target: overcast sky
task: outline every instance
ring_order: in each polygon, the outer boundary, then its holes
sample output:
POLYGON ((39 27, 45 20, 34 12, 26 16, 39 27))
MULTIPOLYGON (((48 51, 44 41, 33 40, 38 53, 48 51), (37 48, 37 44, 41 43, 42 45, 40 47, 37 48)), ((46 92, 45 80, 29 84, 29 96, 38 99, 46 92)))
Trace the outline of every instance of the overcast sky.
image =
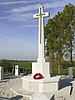
POLYGON ((45 24, 47 23, 48 19, 53 17, 58 11, 62 11, 65 5, 68 5, 66 4, 70 3, 74 5, 75 5, 75 0, 0 0, 0 59, 7 59, 24 60, 32 60, 37 59, 37 47, 38 31, 38 20, 34 20, 33 18, 33 14, 38 13, 39 6, 42 5, 44 6, 45 10, 45 12, 50 12, 50 17, 46 18, 45 19, 45 24))

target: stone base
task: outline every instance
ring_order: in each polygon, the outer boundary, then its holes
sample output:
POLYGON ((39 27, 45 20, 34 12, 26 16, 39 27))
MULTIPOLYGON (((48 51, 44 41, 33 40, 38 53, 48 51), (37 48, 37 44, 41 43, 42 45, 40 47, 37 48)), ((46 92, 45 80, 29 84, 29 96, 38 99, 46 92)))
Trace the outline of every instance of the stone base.
POLYGON ((53 77, 49 78, 45 78, 37 80, 33 79, 32 76, 25 76, 21 78, 22 80, 22 89, 23 87, 26 91, 33 92, 53 92, 58 91, 59 87, 59 82, 60 76, 53 77))
POLYGON ((49 65, 50 67, 49 62, 33 62, 32 65, 32 78, 36 73, 40 73, 44 76, 42 77, 50 77, 50 70, 49 65))

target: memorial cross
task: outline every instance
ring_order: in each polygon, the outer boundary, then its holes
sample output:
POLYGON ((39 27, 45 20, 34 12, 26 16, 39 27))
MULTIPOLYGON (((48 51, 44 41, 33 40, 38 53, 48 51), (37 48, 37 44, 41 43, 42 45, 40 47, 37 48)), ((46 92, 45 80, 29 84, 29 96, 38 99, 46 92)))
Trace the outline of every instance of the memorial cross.
POLYGON ((44 40, 44 18, 49 16, 49 13, 48 12, 44 12, 44 8, 45 7, 41 6, 39 8, 39 14, 34 14, 33 17, 35 18, 39 18, 39 28, 38 41, 38 62, 43 62, 44 61, 45 63, 44 52, 44 43, 45 45, 44 40))

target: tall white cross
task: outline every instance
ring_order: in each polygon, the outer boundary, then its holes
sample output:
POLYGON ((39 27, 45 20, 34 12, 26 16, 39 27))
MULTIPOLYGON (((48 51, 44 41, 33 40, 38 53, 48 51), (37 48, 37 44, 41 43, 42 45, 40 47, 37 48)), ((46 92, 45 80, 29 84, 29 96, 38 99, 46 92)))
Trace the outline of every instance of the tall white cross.
POLYGON ((33 17, 35 18, 39 18, 39 28, 38 41, 38 62, 45 62, 45 59, 44 54, 45 56, 44 51, 44 18, 49 16, 49 13, 48 12, 44 12, 44 8, 45 7, 41 6, 39 8, 39 14, 34 14, 33 17))

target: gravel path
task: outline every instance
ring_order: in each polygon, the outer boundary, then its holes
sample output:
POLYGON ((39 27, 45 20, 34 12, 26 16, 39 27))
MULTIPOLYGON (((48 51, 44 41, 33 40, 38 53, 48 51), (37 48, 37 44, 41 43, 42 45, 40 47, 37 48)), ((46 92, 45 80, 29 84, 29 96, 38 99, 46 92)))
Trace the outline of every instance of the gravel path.
POLYGON ((10 88, 14 86, 19 86, 20 88, 21 82, 21 78, 16 78, 12 79, 8 79, 0 81, 0 100, 27 100, 27 99, 22 97, 22 96, 17 95, 12 92, 10 88))

